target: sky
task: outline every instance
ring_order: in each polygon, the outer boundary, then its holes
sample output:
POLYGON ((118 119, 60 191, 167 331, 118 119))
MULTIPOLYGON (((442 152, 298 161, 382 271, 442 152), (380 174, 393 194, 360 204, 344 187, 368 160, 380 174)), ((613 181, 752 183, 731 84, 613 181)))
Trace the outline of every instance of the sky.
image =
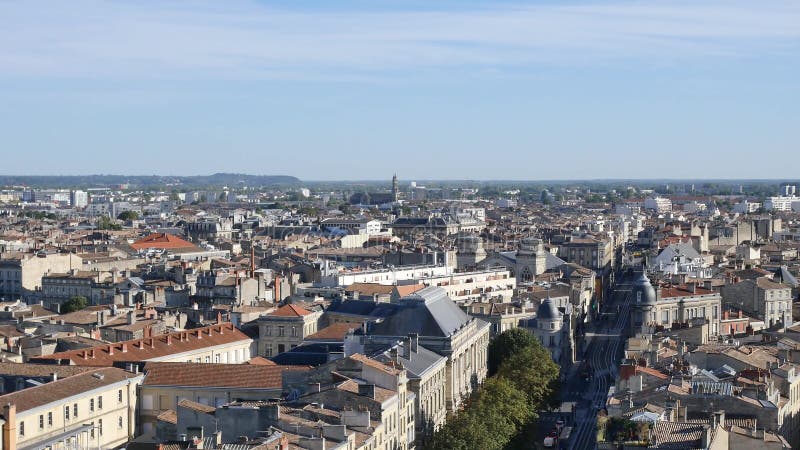
POLYGON ((640 178, 800 178, 800 2, 789 0, 572 1, 379 0, 261 1, 110 1, 74 0, 48 2, 0 1, 0 174, 136 174, 187 175, 226 172, 292 175, 304 180, 387 179, 396 172, 401 179, 511 179, 518 180, 640 178))

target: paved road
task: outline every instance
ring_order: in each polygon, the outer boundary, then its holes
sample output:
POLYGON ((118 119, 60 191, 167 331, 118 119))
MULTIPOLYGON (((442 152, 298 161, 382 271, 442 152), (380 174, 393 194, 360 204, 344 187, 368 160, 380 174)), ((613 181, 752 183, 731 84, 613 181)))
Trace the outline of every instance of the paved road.
POLYGON ((596 449, 596 414, 597 410, 604 407, 610 386, 612 386, 617 376, 619 355, 624 345, 623 337, 627 326, 630 306, 629 301, 630 284, 623 282, 618 284, 606 311, 612 312, 605 321, 598 322, 593 332, 587 333, 587 337, 590 341, 585 357, 592 369, 592 376, 588 383, 578 376, 578 380, 570 380, 569 386, 580 386, 577 392, 581 401, 580 406, 576 411, 576 424, 572 441, 570 448, 575 450, 596 449))

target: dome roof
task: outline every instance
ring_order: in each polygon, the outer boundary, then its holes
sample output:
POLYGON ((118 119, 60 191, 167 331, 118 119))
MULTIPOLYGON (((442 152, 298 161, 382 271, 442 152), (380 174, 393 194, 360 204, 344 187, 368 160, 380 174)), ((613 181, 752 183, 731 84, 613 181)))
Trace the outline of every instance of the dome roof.
POLYGON ((562 318, 562 316, 556 307, 553 301, 548 297, 541 303, 537 311, 537 319, 542 320, 557 320, 562 318))
POLYGON ((634 306, 655 306, 657 301, 655 289, 650 282, 649 278, 642 272, 639 277, 635 280, 633 285, 634 301, 634 306))

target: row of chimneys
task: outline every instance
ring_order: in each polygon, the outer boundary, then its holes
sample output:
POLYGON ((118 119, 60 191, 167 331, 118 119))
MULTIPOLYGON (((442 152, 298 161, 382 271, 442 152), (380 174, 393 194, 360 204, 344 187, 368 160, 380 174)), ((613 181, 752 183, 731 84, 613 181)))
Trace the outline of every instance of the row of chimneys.
MULTIPOLYGON (((220 334, 224 334, 226 328, 232 329, 233 325, 218 324, 204 329, 199 329, 174 333, 180 342, 188 342, 190 334, 194 334, 197 339, 201 339, 204 332, 207 336, 211 336, 215 332, 220 334)), ((120 350, 123 354, 128 351, 128 342, 110 344, 104 347, 109 355, 113 355, 116 350, 120 350)), ((133 343, 134 347, 141 349, 147 348, 155 348, 155 341, 157 338, 150 337, 141 339, 133 343)), ((90 348, 82 351, 80 354, 83 359, 90 359, 95 358, 95 348, 90 348)), ((171 345, 173 341, 173 334, 166 334, 166 344, 171 345)))

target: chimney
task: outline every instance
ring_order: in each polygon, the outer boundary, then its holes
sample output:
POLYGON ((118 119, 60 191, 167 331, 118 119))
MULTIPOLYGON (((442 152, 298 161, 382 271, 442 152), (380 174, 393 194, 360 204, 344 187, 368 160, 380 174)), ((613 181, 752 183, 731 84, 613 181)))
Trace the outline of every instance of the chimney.
POLYGON ((701 448, 709 448, 711 444, 713 434, 713 430, 712 427, 708 426, 704 426, 701 438, 701 448))
POLYGON ((127 324, 129 325, 133 325, 135 321, 135 312, 133 311, 129 311, 127 314, 127 324))
POLYGON ((56 372, 52 372, 51 375, 51 379, 53 382, 58 381, 58 374, 56 372))
POLYGON ((419 335, 416 333, 411 333, 407 336, 410 338, 410 344, 411 342, 410 348, 411 352, 416 353, 418 352, 419 335))
POLYGON ((718 425, 724 427, 726 426, 725 421, 725 412, 724 410, 720 410, 713 413, 714 417, 714 422, 715 426, 718 425))
POLYGON ((109 345, 107 349, 108 349, 108 354, 110 355, 114 355, 114 345, 112 344, 113 345, 109 345))
POLYGON ((172 335, 168 334, 167 333, 166 340, 166 344, 168 345, 172 345, 172 335))
POLYGON ((105 323, 104 318, 105 320, 105 315, 103 310, 99 311, 97 311, 97 322, 98 326, 104 326, 105 323))
POLYGON ((128 350, 128 348, 127 343, 122 343, 121 346, 121 351, 122 353, 126 353, 128 350))
POLYGON ((3 448, 9 450, 17 450, 17 441, 16 405, 9 403, 3 407, 3 410, 5 421, 2 426, 2 438, 3 448))
POLYGON ((410 336, 403 339, 402 355, 401 356, 405 359, 410 360, 411 356, 411 338, 410 336))

